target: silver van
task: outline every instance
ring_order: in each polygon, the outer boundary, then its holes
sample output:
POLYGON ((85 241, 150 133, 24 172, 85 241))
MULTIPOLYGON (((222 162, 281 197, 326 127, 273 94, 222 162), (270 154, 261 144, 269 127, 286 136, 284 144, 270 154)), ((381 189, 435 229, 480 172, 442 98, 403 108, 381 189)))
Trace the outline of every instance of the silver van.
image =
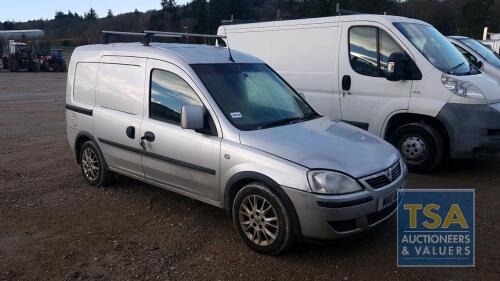
POLYGON ((121 174, 228 210, 239 235, 253 250, 267 254, 278 254, 289 248, 295 241, 304 239, 325 240, 356 234, 373 227, 390 217, 396 209, 396 191, 404 186, 408 173, 398 151, 385 141, 370 133, 349 125, 320 115, 272 69, 257 58, 222 47, 198 45, 155 43, 144 45, 140 43, 114 43, 76 47, 69 64, 66 103, 67 139, 85 178, 91 185, 104 186, 111 184, 113 173, 121 174))

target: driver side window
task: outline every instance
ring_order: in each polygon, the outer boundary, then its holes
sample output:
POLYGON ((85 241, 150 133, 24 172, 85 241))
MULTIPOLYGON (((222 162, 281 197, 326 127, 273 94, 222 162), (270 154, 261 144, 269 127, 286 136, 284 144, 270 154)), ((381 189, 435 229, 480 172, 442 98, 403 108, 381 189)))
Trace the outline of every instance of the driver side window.
POLYGON ((366 26, 358 26, 356 27, 352 27, 349 31, 349 53, 351 66, 357 73, 368 76, 377 77, 385 77, 385 72, 387 71, 388 61, 391 54, 396 53, 406 53, 387 32, 376 27, 366 26))

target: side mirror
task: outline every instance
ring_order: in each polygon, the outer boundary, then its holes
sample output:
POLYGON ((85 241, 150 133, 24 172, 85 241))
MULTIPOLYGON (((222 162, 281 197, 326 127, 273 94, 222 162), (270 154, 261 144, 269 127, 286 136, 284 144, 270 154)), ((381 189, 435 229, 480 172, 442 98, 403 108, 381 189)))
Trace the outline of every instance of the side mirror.
POLYGON ((197 105, 186 105, 182 107, 181 112, 181 128, 186 129, 199 130, 204 128, 204 110, 203 106, 197 105))
POLYGON ((386 75, 387 80, 391 81, 395 81, 406 80, 406 72, 407 66, 410 60, 411 60, 406 54, 400 53, 394 53, 389 56, 388 60, 388 64, 387 68, 386 75))
POLYGON ((480 69, 483 67, 483 62, 481 61, 476 61, 475 64, 476 67, 480 69))

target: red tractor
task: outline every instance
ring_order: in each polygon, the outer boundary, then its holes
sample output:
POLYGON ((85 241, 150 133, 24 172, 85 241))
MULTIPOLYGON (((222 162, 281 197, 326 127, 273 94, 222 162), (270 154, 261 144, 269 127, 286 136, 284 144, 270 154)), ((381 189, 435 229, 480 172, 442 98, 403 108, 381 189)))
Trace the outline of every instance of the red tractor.
POLYGON ((42 71, 55 71, 66 72, 67 70, 67 65, 65 60, 64 55, 61 49, 50 49, 48 53, 48 54, 40 56, 40 60, 41 68, 42 71))

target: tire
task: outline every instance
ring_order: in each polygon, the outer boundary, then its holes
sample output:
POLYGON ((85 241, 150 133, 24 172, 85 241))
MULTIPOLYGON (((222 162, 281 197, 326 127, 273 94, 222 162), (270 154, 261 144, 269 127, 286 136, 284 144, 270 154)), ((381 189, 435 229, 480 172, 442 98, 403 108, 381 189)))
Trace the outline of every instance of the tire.
POLYGON ((40 64, 39 66, 38 62, 33 62, 32 67, 32 71, 35 72, 39 72, 40 68, 40 64))
POLYGON ((83 175, 87 182, 92 185, 99 187, 103 187, 107 186, 112 183, 113 175, 109 170, 102 154, 95 144, 91 141, 86 141, 82 146, 80 152, 80 164, 83 175))
POLYGON ((250 248, 257 252, 269 255, 277 255, 284 252, 290 248, 296 241, 291 214, 283 201, 278 195, 265 185, 259 182, 254 182, 243 187, 236 195, 232 205, 232 216, 234 225, 239 235, 250 248), (258 208, 252 210, 251 207, 255 201, 256 199, 258 208), (265 224, 263 218, 272 219, 265 224), (266 214, 262 212, 262 207, 267 210, 266 214), (243 225, 249 226, 245 231, 243 225))
POLYGON ((444 146, 443 138, 439 132, 430 125, 423 123, 410 123, 398 127, 391 136, 389 140, 400 152, 409 169, 414 172, 429 172, 436 169, 442 163, 445 149, 444 146))

